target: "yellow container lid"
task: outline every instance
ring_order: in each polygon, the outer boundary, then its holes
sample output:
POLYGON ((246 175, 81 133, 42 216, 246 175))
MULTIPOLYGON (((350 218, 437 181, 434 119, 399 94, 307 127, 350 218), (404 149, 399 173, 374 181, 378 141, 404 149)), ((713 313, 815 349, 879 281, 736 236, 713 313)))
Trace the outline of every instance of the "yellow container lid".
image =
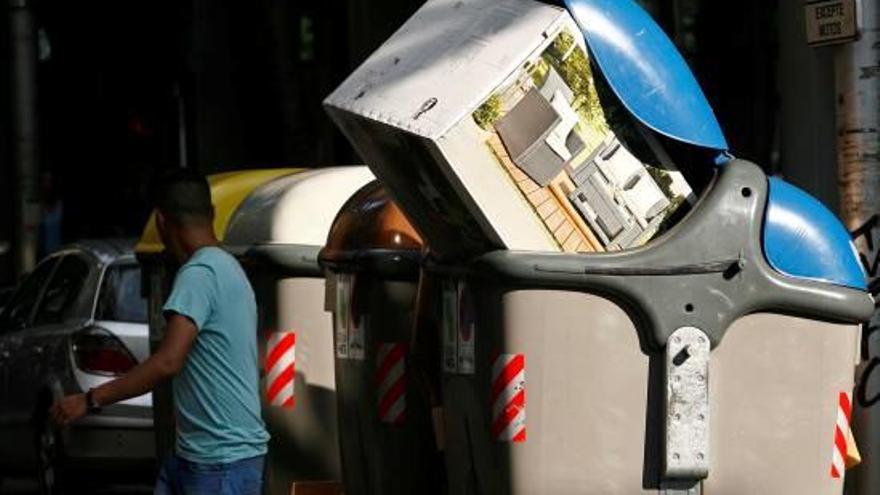
MULTIPOLYGON (((260 186, 281 177, 301 172, 305 169, 283 168, 285 169, 272 169, 252 170, 228 172, 212 175, 207 178, 211 189, 212 200, 215 210, 214 227, 218 240, 223 241, 228 224, 233 214, 247 197, 260 186)), ((164 250, 155 222, 155 211, 150 216, 139 241, 135 248, 135 252, 140 255, 158 254, 164 250)))

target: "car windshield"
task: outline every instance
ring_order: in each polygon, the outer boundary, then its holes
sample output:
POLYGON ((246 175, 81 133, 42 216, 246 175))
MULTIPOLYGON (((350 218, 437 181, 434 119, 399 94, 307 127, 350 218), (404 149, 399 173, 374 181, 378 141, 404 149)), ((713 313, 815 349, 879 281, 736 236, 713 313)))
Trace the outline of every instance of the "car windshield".
POLYGON ((147 303, 141 292, 141 271, 139 265, 135 264, 112 265, 106 271, 102 285, 97 311, 96 320, 115 321, 137 323, 147 323, 147 303))

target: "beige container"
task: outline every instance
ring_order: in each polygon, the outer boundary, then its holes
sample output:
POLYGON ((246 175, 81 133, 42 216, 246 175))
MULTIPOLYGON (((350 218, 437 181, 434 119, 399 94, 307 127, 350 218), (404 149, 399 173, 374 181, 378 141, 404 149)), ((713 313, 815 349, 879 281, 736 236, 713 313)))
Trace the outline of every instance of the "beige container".
MULTIPOLYGON (((788 276, 770 266, 763 244, 769 192, 768 178, 759 167, 721 155, 717 169, 710 159, 679 164, 696 178, 718 172, 710 185, 694 182, 699 198, 687 215, 655 238, 651 229, 621 242, 607 212, 624 205, 631 211, 652 211, 651 191, 641 190, 631 202, 625 196, 639 181, 606 181, 573 161, 563 165, 562 181, 544 144, 558 150, 569 113, 555 91, 548 100, 561 119, 547 139, 535 141, 524 122, 539 119, 542 102, 535 88, 555 79, 535 71, 549 46, 570 35, 583 45, 579 30, 564 8, 527 0, 430 0, 324 102, 328 112, 404 210, 435 253, 454 265, 429 267, 448 280, 436 303, 443 307, 442 360, 449 493, 460 494, 767 494, 828 495, 841 493, 843 480, 830 476, 840 395, 852 393, 858 326, 872 313, 873 301, 865 291, 836 285, 813 273, 788 276), (571 200, 601 241, 572 238, 574 231, 586 232, 560 199, 571 200), (613 201, 599 200, 613 188, 613 201)), ((827 232, 782 206, 774 228, 794 231, 787 239, 812 239, 790 247, 789 256, 830 260, 851 255, 844 245, 814 247, 827 232)), ((598 2, 580 2, 594 36, 623 51, 635 51, 646 29, 623 29, 598 2)), ((629 175, 611 159, 616 143, 604 140, 600 159, 614 174, 629 175)), ((640 59, 637 65, 651 80, 669 67, 640 59)), ((673 89, 658 82, 653 92, 630 96, 630 101, 673 89)), ((586 78, 589 68, 579 66, 576 72, 586 78)))
MULTIPOLYGON (((475 374, 446 373, 444 381, 450 493, 581 494, 617 494, 658 493, 662 457, 663 419, 654 413, 663 399, 663 354, 650 356, 641 350, 638 332, 627 314, 613 302, 592 294, 545 290, 509 290, 480 284, 469 287, 476 313, 475 374), (495 353, 525 356, 525 443, 499 442, 492 437, 491 360, 495 353)), ((839 392, 852 390, 858 328, 778 315, 756 314, 737 321, 711 357, 709 372, 711 421, 710 438, 711 471, 701 488, 704 495, 828 495, 841 493, 842 481, 829 477, 839 392)))
POLYGON ((287 495, 299 482, 341 480, 337 427, 331 314, 324 310, 325 280, 316 259, 337 212, 354 193, 373 178, 367 167, 338 167, 303 172, 269 182, 252 191, 231 217, 224 241, 226 246, 240 257, 254 289, 258 304, 258 340, 260 348, 261 392, 264 419, 271 437, 267 458, 266 493, 287 495), (268 403, 265 359, 269 352, 266 345, 274 332, 295 332, 295 356, 294 405, 290 409, 268 403))
POLYGON ((443 285, 443 390, 447 424, 447 458, 451 493, 526 494, 552 493, 627 494, 631 493, 813 495, 841 494, 844 480, 831 474, 841 393, 851 396, 858 353, 859 326, 872 313, 874 302, 867 292, 826 282, 790 277, 777 272, 765 261, 761 239, 769 188, 763 172, 751 163, 728 162, 689 216, 646 248, 618 254, 568 255, 501 251, 488 253, 462 266, 428 266, 447 280, 443 285))

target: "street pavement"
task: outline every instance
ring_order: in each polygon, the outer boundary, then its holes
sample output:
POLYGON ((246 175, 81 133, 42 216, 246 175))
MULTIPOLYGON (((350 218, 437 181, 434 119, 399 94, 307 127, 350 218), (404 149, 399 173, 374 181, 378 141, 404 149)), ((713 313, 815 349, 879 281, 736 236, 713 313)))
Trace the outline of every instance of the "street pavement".
MULTIPOLYGON (((140 484, 132 485, 113 483, 114 484, 80 486, 69 491, 72 494, 107 495, 147 495, 152 493, 152 484, 140 484)), ((38 495, 38 492, 36 480, 24 479, 11 479, 5 479, 0 486, 0 494, 5 495, 38 495)))

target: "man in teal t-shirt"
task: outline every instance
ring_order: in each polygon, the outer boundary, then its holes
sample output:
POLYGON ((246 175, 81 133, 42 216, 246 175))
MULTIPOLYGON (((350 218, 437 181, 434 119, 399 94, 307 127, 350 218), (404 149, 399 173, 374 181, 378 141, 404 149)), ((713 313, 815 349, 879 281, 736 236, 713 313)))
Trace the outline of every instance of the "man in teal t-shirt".
POLYGON ((52 412, 57 423, 68 424, 88 413, 98 414, 103 406, 149 392, 163 380, 172 378, 177 430, 175 453, 162 464, 154 494, 159 495, 187 495, 204 494, 257 495, 261 493, 264 461, 269 437, 261 416, 256 336, 256 305, 253 291, 241 267, 235 259, 220 248, 213 229, 213 210, 208 183, 203 177, 184 171, 177 171, 164 178, 158 185, 156 197, 156 224, 166 250, 182 264, 163 310, 167 324, 162 344, 152 356, 123 376, 85 393, 70 396, 53 405, 52 412))
POLYGON ((218 463, 235 461, 265 454, 268 437, 262 420, 259 396, 256 339, 256 306, 253 292, 242 269, 234 258, 217 246, 199 248, 180 269, 175 280, 173 290, 163 309, 166 315, 182 315, 191 320, 198 329, 198 335, 189 353, 186 365, 174 379, 173 386, 177 425, 176 453, 191 462, 218 463))

